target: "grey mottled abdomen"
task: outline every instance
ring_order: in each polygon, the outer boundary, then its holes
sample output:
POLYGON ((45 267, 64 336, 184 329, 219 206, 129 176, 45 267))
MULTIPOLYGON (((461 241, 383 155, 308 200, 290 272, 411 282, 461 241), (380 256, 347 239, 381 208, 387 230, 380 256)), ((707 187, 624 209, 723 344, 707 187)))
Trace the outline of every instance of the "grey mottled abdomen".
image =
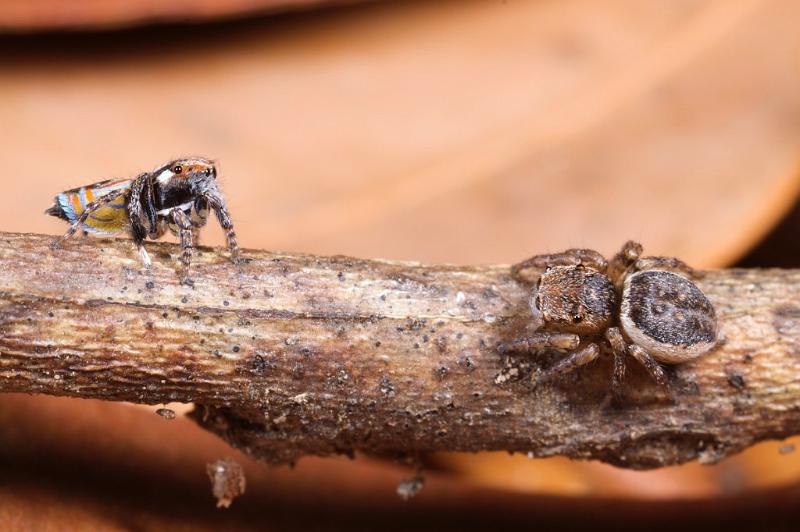
POLYGON ((686 277, 672 272, 660 270, 649 270, 631 274, 625 282, 622 300, 620 321, 624 332, 632 341, 647 350, 653 357, 662 362, 679 363, 690 360, 709 350, 716 344, 718 327, 714 307, 700 289, 686 277))

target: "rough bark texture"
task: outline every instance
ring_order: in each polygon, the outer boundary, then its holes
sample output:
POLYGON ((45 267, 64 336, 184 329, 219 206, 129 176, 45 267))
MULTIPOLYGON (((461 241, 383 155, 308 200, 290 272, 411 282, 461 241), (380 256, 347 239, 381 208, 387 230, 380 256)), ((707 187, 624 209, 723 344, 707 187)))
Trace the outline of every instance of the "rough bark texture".
POLYGON ((499 450, 600 460, 631 468, 651 468, 697 459, 710 463, 760 440, 800 433, 800 272, 785 270, 732 270, 709 272, 698 283, 717 308, 723 344, 695 362, 671 368, 672 398, 631 363, 624 406, 606 405, 610 366, 605 358, 558 382, 531 389, 530 374, 557 361, 559 355, 501 357, 494 346, 526 328, 528 288, 510 278, 508 266, 456 267, 247 251, 246 263, 237 268, 220 252, 205 249, 195 262, 192 287, 179 285, 174 267, 180 250, 169 244, 149 245, 155 260, 152 270, 142 270, 130 241, 73 241, 59 251, 49 251, 50 236, 0 234, 0 391, 42 393, 153 404, 176 401, 197 403, 196 421, 251 454, 272 463, 292 462, 302 455, 363 452, 408 457, 422 452, 499 450))

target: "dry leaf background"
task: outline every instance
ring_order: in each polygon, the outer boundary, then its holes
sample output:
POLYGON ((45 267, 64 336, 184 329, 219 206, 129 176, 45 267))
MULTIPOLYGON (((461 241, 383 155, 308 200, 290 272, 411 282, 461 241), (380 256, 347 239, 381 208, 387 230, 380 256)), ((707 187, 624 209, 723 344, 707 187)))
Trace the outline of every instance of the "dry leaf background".
MULTIPOLYGON (((197 153, 218 158, 241 241, 247 247, 452 263, 512 262, 534 253, 584 245, 611 254, 629 237, 642 241, 650 253, 677 255, 698 267, 730 266, 757 243, 797 201, 800 154, 800 4, 778 0, 466 1, 382 2, 221 24, 169 24, 109 32, 0 36, 0 155, 4 177, 0 229, 58 233, 65 228, 40 214, 57 191, 101 179, 131 175, 182 154, 197 153)), ((211 527, 222 518, 204 508, 212 499, 183 501, 169 490, 184 487, 195 497, 205 476, 203 462, 218 459, 225 448, 182 420, 170 425, 139 407, 36 397, 0 401, 4 429, 0 438, 13 480, 0 484, 0 521, 22 524, 43 516, 52 524, 68 518, 89 527, 150 527, 185 522, 211 527), (86 479, 70 500, 69 466, 25 476, 39 452, 75 461, 107 487, 99 500, 86 479), (155 486, 152 475, 172 479, 159 490, 169 505, 184 509, 175 517, 151 504, 155 496, 120 488, 128 475, 148 490, 155 486), (151 466, 109 472, 117 458, 128 455, 151 466), (65 450, 53 444, 53 437, 69 442, 65 450), (169 449, 159 450, 161 437, 170 441, 169 449), (61 426, 65 419, 86 431, 61 426)), ((542 496, 567 495, 589 501, 611 497, 668 501, 728 496, 797 483, 800 473, 798 457, 776 452, 784 443, 766 443, 712 468, 693 464, 642 474, 596 464, 484 454, 435 456, 431 487, 420 496, 422 512, 468 500, 525 506, 561 508, 542 496)), ((248 472, 260 479, 244 498, 276 497, 275 481, 287 492, 312 494, 327 516, 346 500, 344 523, 369 506, 395 513, 394 484, 409 472, 380 462, 308 459, 295 472, 267 470, 248 461, 248 472)), ((134 14, 103 18, 84 3, 97 17, 77 25, 129 24, 156 17, 118 1, 134 14)), ((245 529, 257 521, 258 503, 235 503, 228 516, 245 529)), ((0 0, 0 25, 12 26, 10 15, 29 4, 17 0, 0 0)), ((224 3, 207 1, 207 17, 219 15, 224 3)), ((208 231, 207 244, 222 242, 217 229, 208 231)), ((196 11, 164 17, 186 20, 196 11)), ((276 523, 294 522, 284 514, 276 523)))

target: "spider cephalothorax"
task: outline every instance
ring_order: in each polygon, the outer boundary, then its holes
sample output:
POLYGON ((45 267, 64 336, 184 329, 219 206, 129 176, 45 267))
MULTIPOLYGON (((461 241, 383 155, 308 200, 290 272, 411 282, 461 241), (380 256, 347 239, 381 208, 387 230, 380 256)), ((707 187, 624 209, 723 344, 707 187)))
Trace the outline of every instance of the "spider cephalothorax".
POLYGON ((132 236, 147 267, 152 264, 143 244, 146 238, 158 239, 168 230, 180 237, 182 248, 182 279, 186 280, 194 246, 198 236, 198 230, 206 224, 209 210, 213 210, 225 232, 232 259, 238 258, 238 245, 230 216, 216 180, 217 172, 214 162, 206 158, 195 157, 174 160, 150 172, 143 173, 135 178, 109 180, 64 192, 56 196, 55 203, 46 213, 69 221, 72 225, 65 235, 55 243, 55 247, 79 231, 97 234, 112 234, 127 230, 132 236))
POLYGON ((579 265, 554 266, 547 269, 540 277, 536 287, 532 292, 529 305, 534 318, 564 331, 578 333, 594 333, 599 332, 611 325, 616 310, 617 300, 614 287, 606 275, 590 267, 579 265))
POLYGON ((537 382, 543 382, 567 373, 597 358, 604 349, 615 355, 612 390, 618 398, 621 394, 621 384, 624 376, 626 355, 630 355, 642 364, 658 383, 666 384, 666 376, 660 363, 675 364, 691 360, 712 349, 716 345, 718 328, 714 307, 702 292, 690 279, 694 274, 692 269, 677 259, 665 257, 641 257, 641 245, 629 241, 609 264, 600 254, 591 250, 572 249, 560 254, 535 256, 513 267, 512 274, 519 279, 524 270, 533 268, 543 270, 534 284, 529 301, 535 332, 499 346, 501 352, 517 350, 535 351, 547 349, 568 350, 571 354, 538 377, 537 382))

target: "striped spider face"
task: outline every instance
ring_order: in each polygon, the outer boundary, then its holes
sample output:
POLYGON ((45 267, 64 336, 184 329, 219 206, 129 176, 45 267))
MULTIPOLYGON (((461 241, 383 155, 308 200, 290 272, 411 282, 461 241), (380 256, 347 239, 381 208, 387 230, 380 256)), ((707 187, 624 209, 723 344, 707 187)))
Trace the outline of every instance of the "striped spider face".
POLYGON ((212 195, 224 202, 216 181, 217 171, 213 161, 203 158, 185 158, 172 161, 153 171, 147 180, 142 198, 144 202, 143 207, 150 219, 150 225, 148 233, 152 236, 156 233, 157 220, 153 218, 153 212, 158 217, 169 216, 172 210, 177 208, 184 211, 187 215, 191 215, 192 207, 196 206, 200 211, 204 208, 198 200, 207 195, 212 195))
POLYGON ((214 182, 217 175, 217 171, 214 161, 203 158, 188 158, 184 159, 179 159, 168 163, 153 172, 156 182, 162 186, 168 186, 172 185, 177 186, 185 185, 194 188, 201 188, 208 183, 214 182))
POLYGON ((61 241, 80 231, 97 234, 113 234, 128 230, 134 240, 147 267, 151 263, 143 245, 144 239, 159 239, 169 229, 180 237, 183 249, 182 260, 183 265, 182 278, 186 279, 196 233, 206 222, 209 211, 213 210, 226 233, 228 246, 234 259, 238 256, 238 246, 232 222, 216 179, 217 171, 214 161, 200 157, 189 157, 174 160, 150 172, 145 172, 134 178, 109 180, 64 192, 56 196, 55 204, 46 213, 69 221, 72 225, 61 241))

